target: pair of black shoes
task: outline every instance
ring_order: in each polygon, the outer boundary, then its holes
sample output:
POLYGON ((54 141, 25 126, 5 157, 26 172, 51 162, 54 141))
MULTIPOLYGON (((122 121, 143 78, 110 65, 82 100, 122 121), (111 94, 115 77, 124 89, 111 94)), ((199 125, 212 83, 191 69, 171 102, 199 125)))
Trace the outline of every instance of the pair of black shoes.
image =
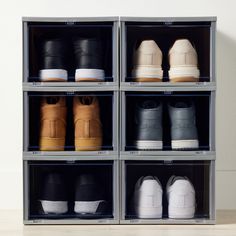
MULTIPOLYGON (((102 217, 107 215, 108 209, 108 203, 105 199, 105 194, 101 184, 97 181, 95 176, 88 174, 84 174, 77 177, 75 182, 74 201, 73 210, 76 215, 81 218, 91 218, 102 217)), ((51 216, 55 216, 65 214, 69 212, 69 196, 67 186, 67 182, 61 173, 51 173, 45 176, 45 177, 40 196, 41 209, 42 213, 51 216)))
MULTIPOLYGON (((159 102, 155 100, 146 100, 136 105, 135 118, 135 127, 136 131, 135 133, 134 144, 137 149, 144 150, 159 150, 163 149, 163 130, 162 126, 163 106, 162 102, 159 102)), ((198 149, 199 147, 198 135, 197 131, 196 122, 195 106, 194 106, 193 102, 187 102, 180 101, 176 102, 168 103, 168 111, 170 120, 171 136, 171 149, 198 149)))
MULTIPOLYGON (((73 48, 76 65, 75 77, 75 81, 82 81, 86 82, 93 81, 103 81, 105 76, 104 73, 102 59, 102 48, 101 43, 98 39, 92 38, 81 38, 73 40, 73 48)), ((68 74, 67 69, 69 57, 74 55, 69 55, 69 52, 71 49, 67 43, 67 42, 61 39, 52 39, 44 42, 42 49, 41 60, 40 80, 44 82, 50 82, 55 81, 64 82, 68 81, 68 74)))

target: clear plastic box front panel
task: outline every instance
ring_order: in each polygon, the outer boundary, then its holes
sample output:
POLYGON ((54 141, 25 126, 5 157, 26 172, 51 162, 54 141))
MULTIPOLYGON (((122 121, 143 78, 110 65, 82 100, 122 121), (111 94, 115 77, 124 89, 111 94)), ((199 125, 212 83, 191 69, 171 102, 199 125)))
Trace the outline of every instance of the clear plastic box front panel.
POLYGON ((101 67, 104 71, 105 77, 105 82, 113 82, 113 22, 29 22, 27 26, 28 38, 28 56, 28 63, 29 67, 28 70, 29 74, 26 82, 40 82, 40 76, 39 78, 40 69, 44 69, 43 67, 45 58, 43 51, 44 45, 47 40, 59 39, 63 41, 67 49, 66 56, 65 68, 68 74, 68 82, 75 82, 75 74, 77 61, 75 55, 75 50, 73 46, 73 42, 77 39, 96 39, 101 45, 101 67))
POLYGON ((210 52, 211 38, 211 23, 209 22, 125 22, 125 37, 126 47, 125 54, 126 62, 124 74, 125 74, 125 82, 136 82, 132 76, 132 70, 134 66, 134 52, 138 47, 143 40, 154 40, 157 44, 162 52, 163 58, 162 62, 163 76, 163 82, 169 82, 168 71, 170 67, 168 53, 170 49, 176 40, 181 39, 188 39, 192 44, 196 50, 197 54, 198 62, 198 67, 200 71, 200 75, 199 82, 210 82, 211 78, 210 66, 211 50, 210 52))
POLYGON ((52 161, 42 162, 35 162, 30 161, 28 165, 29 176, 28 183, 29 188, 28 191, 29 197, 28 201, 29 207, 28 212, 29 220, 40 219, 79 219, 83 220, 94 219, 99 219, 103 218, 112 219, 114 210, 113 203, 113 162, 76 162, 72 163, 52 161))
MULTIPOLYGON (((196 126, 199 145, 197 148, 183 149, 185 148, 179 150, 210 150, 209 139, 210 132, 209 121, 210 97, 210 92, 125 92, 125 103, 126 101, 125 110, 125 122, 124 126, 125 132, 125 140, 126 138, 125 149, 127 151, 133 150, 137 150, 138 146, 134 144, 137 139, 137 132, 141 130, 139 126, 141 122, 146 122, 145 117, 137 123, 137 116, 139 115, 136 108, 141 106, 146 102, 150 103, 162 104, 162 113, 159 114, 162 118, 162 121, 160 125, 162 128, 162 139, 163 147, 159 150, 173 150, 172 144, 171 129, 171 114, 168 108, 169 104, 176 104, 180 103, 189 104, 195 108, 195 126, 196 126)), ((155 150, 155 147, 152 148, 155 150)), ((151 140, 147 140, 147 142, 151 140)))
MULTIPOLYGON (((142 218, 142 214, 141 216, 138 215, 141 209, 137 209, 139 207, 145 206, 145 202, 135 208, 134 201, 135 203, 134 196, 135 186, 137 182, 140 177, 153 176, 157 177, 162 188, 163 193, 162 202, 163 209, 162 210, 162 215, 159 219, 168 219, 168 207, 167 184, 168 181, 171 176, 186 177, 188 178, 194 188, 195 192, 195 198, 196 202, 195 209, 195 213, 192 218, 200 219, 201 218, 209 218, 209 212, 210 176, 210 161, 175 161, 171 162, 157 161, 125 161, 125 190, 126 194, 125 199, 125 219, 133 219, 142 218)), ((142 201, 141 199, 148 195, 152 189, 143 187, 138 190, 136 185, 136 190, 140 198, 140 202, 142 201)), ((146 201, 146 207, 148 203, 150 206, 152 203, 146 201)), ((182 203, 180 201, 179 203, 180 208, 182 203)), ((186 205, 188 200, 186 196, 186 205)), ((172 194, 180 194, 176 192, 172 194)), ((181 192, 181 188, 179 191, 181 192)), ((137 201, 137 195, 136 198, 137 201)))
POLYGON ((76 93, 72 92, 27 92, 26 105, 28 108, 28 116, 24 116, 27 121, 28 134, 25 133, 26 151, 89 151, 110 150, 114 150, 113 141, 113 112, 115 108, 114 101, 114 92, 82 92, 76 93))

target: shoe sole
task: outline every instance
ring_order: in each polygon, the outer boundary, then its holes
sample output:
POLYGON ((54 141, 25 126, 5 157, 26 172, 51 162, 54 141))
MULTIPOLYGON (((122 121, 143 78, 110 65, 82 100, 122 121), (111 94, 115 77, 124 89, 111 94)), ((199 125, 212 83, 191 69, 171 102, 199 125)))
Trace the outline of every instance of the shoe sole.
POLYGON ((137 206, 136 210, 137 214, 137 217, 140 218, 149 219, 147 218, 151 219, 155 218, 157 218, 155 219, 162 218, 162 207, 143 207, 137 206))
POLYGON ((169 206, 168 212, 168 216, 169 218, 178 219, 190 219, 194 217, 195 211, 195 207, 187 207, 189 208, 181 207, 171 207, 169 206))
POLYGON ((76 69, 75 76, 75 81, 78 82, 84 82, 88 81, 92 82, 97 81, 104 81, 105 75, 104 70, 98 69, 76 69))
POLYGON ((45 214, 63 214, 67 212, 68 210, 68 205, 67 201, 52 201, 44 200, 40 200, 42 207, 43 210, 45 214))
POLYGON ((76 138, 75 141, 75 150, 78 151, 97 151, 101 150, 102 143, 102 139, 100 138, 76 138))
POLYGON ((199 77, 200 73, 198 68, 195 66, 181 66, 177 67, 171 67, 168 73, 169 74, 169 78, 170 82, 197 82, 199 81, 199 77))
POLYGON ((138 66, 138 67, 132 70, 132 76, 136 82, 161 82, 163 77, 163 70, 160 68, 156 68, 149 66, 151 67, 145 66, 138 66))
POLYGON ((40 70, 40 81, 45 82, 67 82, 68 80, 68 74, 66 70, 62 69, 42 69, 44 70, 40 70))
POLYGON ((65 142, 65 138, 53 138, 41 137, 39 143, 39 147, 40 151, 64 151, 65 142))
POLYGON ((198 82, 199 80, 199 78, 189 77, 177 77, 175 78, 170 78, 170 82, 176 83, 177 82, 198 82))
POLYGON ((138 141, 134 141, 136 142, 134 143, 137 149, 142 150, 159 150, 163 149, 163 142, 161 141, 145 140, 136 140, 138 141))
POLYGON ((134 81, 137 82, 162 82, 162 79, 158 78, 148 78, 142 77, 144 78, 134 78, 134 81))
POLYGON ((78 214, 95 214, 97 209, 98 209, 99 204, 103 202, 105 202, 105 200, 100 200, 96 201, 75 201, 74 206, 74 212, 78 214))
POLYGON ((195 149, 199 148, 199 141, 197 140, 173 140, 172 139, 171 144, 172 149, 195 149))

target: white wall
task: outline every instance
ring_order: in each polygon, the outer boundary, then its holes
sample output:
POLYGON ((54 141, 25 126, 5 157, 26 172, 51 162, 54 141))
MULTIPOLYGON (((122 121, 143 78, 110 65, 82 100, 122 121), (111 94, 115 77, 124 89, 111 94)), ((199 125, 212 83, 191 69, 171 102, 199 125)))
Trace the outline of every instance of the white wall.
POLYGON ((236 7, 236 0, 230 0, 226 1, 218 0, 180 0, 178 1, 156 0, 58 0, 0 0, 0 79, 1 83, 0 102, 0 156, 1 160, 0 169, 0 208, 22 208, 22 154, 21 150, 22 140, 22 94, 21 90, 22 70, 22 56, 21 52, 22 48, 21 21, 21 16, 68 16, 72 17, 87 16, 218 16, 217 49, 217 79, 218 83, 217 102, 217 204, 217 208, 224 209, 236 209, 236 189, 235 185, 236 175, 236 81, 236 15, 235 11, 236 7))

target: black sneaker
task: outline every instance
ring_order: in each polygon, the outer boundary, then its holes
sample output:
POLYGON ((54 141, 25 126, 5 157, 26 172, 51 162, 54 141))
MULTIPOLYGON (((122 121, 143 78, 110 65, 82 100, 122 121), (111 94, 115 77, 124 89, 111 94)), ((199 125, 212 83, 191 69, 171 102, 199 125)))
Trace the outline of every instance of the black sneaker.
POLYGON ((51 173, 46 176, 44 180, 44 183, 42 191, 40 198, 40 201, 42 209, 45 214, 63 214, 67 212, 68 210, 68 204, 67 197, 66 184, 61 175, 56 173, 51 173))
POLYGON ((89 175, 83 174, 85 175, 81 175, 76 179, 75 190, 75 197, 74 212, 78 214, 79 217, 84 218, 96 218, 103 217, 107 215, 108 203, 105 199, 104 192, 101 185, 97 182, 95 177, 91 175, 89 175))
POLYGON ((170 103, 169 106, 169 112, 171 124, 171 143, 172 149, 198 149, 199 147, 198 135, 197 131, 196 122, 195 107, 193 103, 191 102, 176 102, 174 103, 170 103))
POLYGON ((86 82, 91 81, 104 81, 104 71, 102 68, 102 59, 103 61, 101 42, 96 39, 92 38, 88 39, 78 39, 74 41, 74 50, 76 62, 75 82, 76 81, 82 81, 86 82))
POLYGON ((153 100, 148 100, 136 105, 135 120, 135 126, 136 128, 134 145, 137 149, 142 150, 158 150, 163 148, 162 131, 162 103, 159 103, 153 100))
POLYGON ((67 52, 68 54, 67 46, 65 42, 63 40, 59 39, 51 39, 53 40, 48 40, 44 42, 42 52, 41 62, 40 79, 42 81, 48 81, 52 82, 55 81, 64 82, 68 80, 68 74, 66 68, 67 52))

